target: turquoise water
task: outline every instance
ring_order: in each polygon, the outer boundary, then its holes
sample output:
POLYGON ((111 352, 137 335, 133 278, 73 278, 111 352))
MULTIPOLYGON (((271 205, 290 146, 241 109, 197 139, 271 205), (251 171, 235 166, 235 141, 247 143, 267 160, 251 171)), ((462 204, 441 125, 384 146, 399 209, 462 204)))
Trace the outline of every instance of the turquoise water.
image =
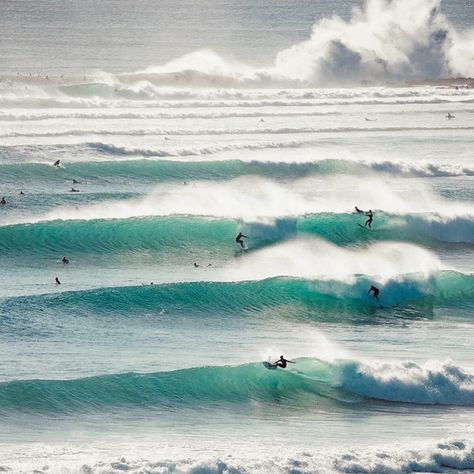
POLYGON ((351 473, 474 472, 474 351, 472 343, 474 300, 474 165, 472 161, 474 94, 468 83, 426 84, 448 76, 472 76, 472 4, 467 1, 445 2, 371 1, 364 12, 350 13, 357 2, 190 2, 111 1, 64 4, 42 0, 38 2, 3 2, 0 8, 0 195, 7 200, 0 213, 0 469, 9 472, 90 473, 351 473), (261 363, 282 355, 294 361, 286 370, 267 371, 261 363), (375 212, 371 230, 363 227, 366 217, 354 212, 354 206, 375 212), (249 237, 244 251, 234 241, 238 231, 249 237), (372 284, 380 288, 379 302, 366 293, 372 284))

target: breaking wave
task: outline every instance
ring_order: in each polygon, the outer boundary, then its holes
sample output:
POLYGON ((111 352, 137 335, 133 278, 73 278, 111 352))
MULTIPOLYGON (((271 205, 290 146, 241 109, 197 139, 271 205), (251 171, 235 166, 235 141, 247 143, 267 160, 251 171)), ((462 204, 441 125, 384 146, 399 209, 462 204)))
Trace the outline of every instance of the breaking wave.
POLYGON ((379 400, 400 403, 474 406, 474 373, 449 361, 440 363, 434 361, 421 365, 411 362, 377 364, 352 360, 341 360, 330 363, 316 359, 296 359, 296 364, 287 370, 268 371, 259 363, 230 366, 203 367, 145 374, 132 373, 105 375, 69 380, 20 380, 0 383, 0 413, 19 411, 42 413, 89 411, 103 410, 115 407, 170 407, 190 404, 194 407, 211 403, 228 404, 239 404, 254 401, 267 404, 297 402, 307 405, 315 402, 318 397, 333 399, 339 402, 360 403, 379 400))

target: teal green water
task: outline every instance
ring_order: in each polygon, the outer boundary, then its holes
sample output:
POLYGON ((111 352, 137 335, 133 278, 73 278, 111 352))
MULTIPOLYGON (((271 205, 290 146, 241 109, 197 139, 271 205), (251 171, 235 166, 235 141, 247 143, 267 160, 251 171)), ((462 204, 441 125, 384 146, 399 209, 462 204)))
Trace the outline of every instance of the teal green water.
POLYGON ((4 45, 0 70, 0 198, 0 317, 0 471, 19 473, 287 474, 342 473, 392 474, 473 472, 474 347, 472 343, 474 304, 474 166, 472 161, 474 102, 472 82, 462 80, 423 84, 419 81, 474 75, 468 31, 473 19, 467 2, 371 1, 369 10, 350 15, 359 2, 241 2, 113 0, 64 3, 27 0, 0 4, 0 44, 4 45), (269 371, 262 363, 282 356, 290 360, 287 367, 269 371), (363 227, 367 217, 354 208, 373 211, 372 228, 363 227), (246 235, 244 249, 234 240, 239 231, 246 235), (378 299, 368 292, 372 284, 381 290, 378 299), (327 18, 313 28, 314 19, 327 18))

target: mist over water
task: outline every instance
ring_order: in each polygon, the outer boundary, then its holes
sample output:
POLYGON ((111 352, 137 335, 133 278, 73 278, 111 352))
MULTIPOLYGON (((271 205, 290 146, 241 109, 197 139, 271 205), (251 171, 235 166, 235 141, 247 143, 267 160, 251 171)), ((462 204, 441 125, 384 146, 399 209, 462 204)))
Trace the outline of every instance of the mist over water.
POLYGON ((0 472, 135 473, 348 473, 471 472, 473 468, 474 353, 472 347, 474 232, 473 182, 474 52, 473 8, 469 1, 410 0, 233 2, 120 0, 65 2, 4 1, 0 6, 0 197, 0 315, 0 472), (275 360, 282 354, 293 362, 285 369, 267 370, 261 362, 275 360), (377 298, 367 291, 373 284, 381 291, 377 298), (245 235, 243 247, 234 240, 240 231, 245 235), (371 209, 374 217, 369 228, 365 212, 371 209))

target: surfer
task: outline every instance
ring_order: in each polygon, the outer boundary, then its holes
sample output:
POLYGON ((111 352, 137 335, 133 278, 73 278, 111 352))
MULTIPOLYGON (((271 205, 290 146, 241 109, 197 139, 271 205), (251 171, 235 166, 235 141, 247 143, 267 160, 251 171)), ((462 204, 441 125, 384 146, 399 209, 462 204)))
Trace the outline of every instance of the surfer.
POLYGON ((58 159, 53 165, 53 166, 58 167, 60 166, 60 159, 58 159))
POLYGON ((355 207, 355 211, 359 214, 364 213, 364 211, 360 209, 356 206, 355 207))
POLYGON ((73 185, 74 184, 80 184, 80 182, 74 178, 72 180, 73 185))
POLYGON ((0 203, 3 207, 4 204, 5 206, 7 202, 6 201, 5 196, 4 198, 3 196, 0 202, 0 203))
POLYGON ((453 115, 452 115, 449 111, 448 114, 446 116, 447 119, 451 119, 456 117, 453 115))
POLYGON ((241 248, 244 249, 244 243, 242 239, 242 238, 246 238, 248 239, 249 237, 244 235, 243 233, 239 232, 235 239, 235 242, 239 244, 240 244, 241 248))
POLYGON ((26 194, 22 191, 20 191, 20 195, 23 195, 26 194))
POLYGON ((369 228, 371 228, 371 224, 373 220, 373 214, 371 210, 370 210, 364 214, 368 217, 368 218, 364 225, 364 227, 367 227, 367 224, 369 228))
POLYGON ((80 192, 78 189, 72 188, 71 188, 70 192, 80 192))
POLYGON ((373 297, 379 302, 379 297, 380 290, 378 288, 373 285, 372 284, 370 288, 367 293, 369 296, 370 292, 373 292, 373 297))
POLYGON ((62 263, 66 265, 69 264, 69 259, 65 256, 63 256, 62 261, 62 263))
POLYGON ((198 265, 195 261, 193 264, 194 268, 198 268, 201 266, 199 265, 198 265))
POLYGON ((293 361, 291 361, 284 358, 283 355, 281 355, 279 360, 276 361, 273 365, 277 367, 285 368, 287 367, 287 363, 296 363, 293 361))
POLYGON ((61 285, 61 283, 58 277, 55 277, 55 281, 57 285, 61 285))

